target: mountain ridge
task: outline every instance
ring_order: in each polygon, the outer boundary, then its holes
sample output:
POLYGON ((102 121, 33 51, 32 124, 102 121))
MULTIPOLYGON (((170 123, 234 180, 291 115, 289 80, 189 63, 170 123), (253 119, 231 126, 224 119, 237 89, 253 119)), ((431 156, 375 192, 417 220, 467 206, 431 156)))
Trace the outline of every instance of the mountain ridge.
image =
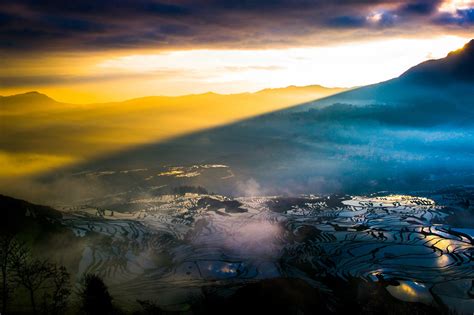
POLYGON ((446 83, 453 79, 468 82, 474 82, 474 39, 472 39, 461 48, 451 52, 444 58, 426 61, 415 66, 409 69, 398 78, 406 79, 417 83, 432 84, 437 84, 446 83))
MULTIPOLYGON (((155 95, 143 96, 117 101, 92 103, 76 104, 75 105, 109 104, 114 103, 122 103, 154 98, 159 99, 173 99, 189 97, 201 97, 210 96, 227 97, 249 95, 256 95, 269 92, 287 92, 292 91, 296 92, 301 91, 301 92, 313 90, 330 91, 343 91, 351 88, 333 87, 327 87, 316 84, 311 85, 302 86, 290 85, 285 87, 267 88, 253 92, 229 93, 231 94, 219 93, 211 91, 200 93, 196 93, 171 96, 165 95, 155 95)), ((0 96, 0 98, 4 98, 4 101, 23 101, 27 100, 44 101, 53 101, 57 103, 68 104, 70 103, 58 101, 46 94, 36 91, 27 91, 27 92, 9 95, 0 96)))
POLYGON ((0 98, 2 98, 6 100, 25 101, 31 100, 52 101, 57 102, 57 101, 45 94, 37 91, 29 91, 27 92, 4 96, 0 96, 0 98))
MULTIPOLYGON (((467 81, 474 81, 474 40, 473 38, 461 48, 450 52, 444 58, 427 60, 409 68, 398 77, 384 81, 360 87, 328 87, 318 84, 314 84, 301 86, 291 85, 283 87, 270 88, 266 88, 253 92, 246 92, 225 94, 211 91, 200 93, 195 93, 171 96, 163 95, 156 95, 142 96, 118 101, 91 103, 87 103, 88 105, 97 104, 121 103, 154 98, 173 99, 187 97, 196 97, 213 95, 214 96, 232 96, 255 95, 272 92, 305 91, 313 89, 320 89, 324 91, 331 90, 341 92, 348 92, 359 89, 378 85, 398 79, 410 79, 419 83, 424 82, 442 82, 447 79, 440 80, 439 75, 434 68, 442 66, 443 70, 454 71, 458 78, 463 79, 467 79, 467 81), (439 76, 433 79, 432 75, 439 76)), ((68 103, 58 101, 46 94, 36 91, 27 91, 27 92, 9 95, 0 96, 4 102, 14 99, 29 98, 38 98, 44 101, 52 101, 64 104, 68 103)))

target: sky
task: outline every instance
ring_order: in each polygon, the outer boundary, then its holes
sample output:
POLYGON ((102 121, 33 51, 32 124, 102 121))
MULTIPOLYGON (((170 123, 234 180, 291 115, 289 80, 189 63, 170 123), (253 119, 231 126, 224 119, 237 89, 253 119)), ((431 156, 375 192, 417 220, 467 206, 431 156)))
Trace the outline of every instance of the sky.
POLYGON ((180 95, 205 92, 230 93, 251 92, 266 88, 318 84, 330 87, 349 87, 370 84, 396 77, 412 66, 427 59, 444 57, 449 51, 462 47, 471 37, 474 26, 474 0, 416 0, 412 1, 362 0, 331 1, 313 0, 264 0, 260 1, 214 0, 191 1, 187 0, 166 1, 124 0, 84 1, 40 0, 3 0, 0 5, 0 96, 38 90, 62 102, 81 103, 116 101, 150 95, 180 95))

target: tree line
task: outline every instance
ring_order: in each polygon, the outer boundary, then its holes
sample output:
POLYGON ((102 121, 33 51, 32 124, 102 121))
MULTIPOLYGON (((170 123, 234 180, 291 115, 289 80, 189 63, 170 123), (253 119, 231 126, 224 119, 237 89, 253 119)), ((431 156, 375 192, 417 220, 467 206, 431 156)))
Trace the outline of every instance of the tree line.
POLYGON ((71 283, 71 276, 65 267, 52 262, 47 259, 41 259, 33 256, 29 247, 14 234, 2 233, 0 237, 1 299, 1 315, 13 313, 49 314, 56 315, 70 313, 71 309, 69 301, 72 294, 76 294, 78 304, 75 309, 79 314, 117 314, 118 310, 112 305, 112 299, 107 287, 100 276, 92 274, 87 274, 82 277, 79 285, 75 291, 71 283))

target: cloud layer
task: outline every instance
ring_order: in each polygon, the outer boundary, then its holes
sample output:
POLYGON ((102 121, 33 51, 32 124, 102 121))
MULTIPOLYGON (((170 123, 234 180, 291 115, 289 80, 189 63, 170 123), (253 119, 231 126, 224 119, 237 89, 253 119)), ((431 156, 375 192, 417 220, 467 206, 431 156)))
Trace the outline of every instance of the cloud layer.
POLYGON ((0 4, 0 50, 25 52, 32 51, 96 50, 117 49, 195 47, 225 47, 229 48, 270 47, 296 45, 317 45, 333 41, 387 35, 408 35, 425 31, 443 33, 466 32, 474 28, 474 4, 457 5, 452 1, 427 0, 411 1, 367 0, 334 1, 284 0, 243 1, 231 0, 221 1, 213 0, 193 1, 189 0, 167 1, 123 0, 85 1, 33 0, 18 1, 6 0, 0 4))

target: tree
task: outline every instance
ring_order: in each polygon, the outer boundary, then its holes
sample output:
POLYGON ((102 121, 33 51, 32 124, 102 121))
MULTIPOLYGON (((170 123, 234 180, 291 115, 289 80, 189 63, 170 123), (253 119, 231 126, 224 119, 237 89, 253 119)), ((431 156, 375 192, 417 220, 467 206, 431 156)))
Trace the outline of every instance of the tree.
POLYGON ((160 315, 164 313, 162 309, 157 305, 151 301, 147 300, 137 300, 137 303, 141 306, 143 311, 140 313, 137 314, 156 315, 160 315))
POLYGON ((107 287, 100 276, 93 274, 85 274, 82 279, 82 287, 79 292, 79 295, 82 303, 81 308, 84 313, 92 315, 99 314, 114 314, 114 308, 112 304, 112 298, 109 292, 107 287))
POLYGON ((1 314, 6 314, 8 311, 8 306, 9 302, 13 296, 14 289, 20 286, 25 288, 31 303, 32 313, 38 313, 37 297, 43 292, 43 312, 49 314, 63 314, 67 306, 67 301, 71 292, 70 287, 70 276, 65 267, 48 262, 48 260, 34 259, 31 257, 31 253, 24 243, 18 241, 14 233, 0 233, 0 265, 2 282, 1 285, 2 303, 1 314))
POLYGON ((8 308, 8 303, 14 288, 13 283, 13 277, 12 277, 14 265, 14 261, 18 260, 22 260, 27 254, 27 250, 23 243, 17 241, 13 233, 7 233, 0 235, 0 264, 2 281, 1 285, 2 301, 2 305, 1 314, 7 314, 8 308))
POLYGON ((37 314, 37 306, 35 293, 47 288, 48 286, 48 282, 53 276, 53 269, 54 265, 48 262, 47 260, 31 259, 28 256, 26 259, 20 257, 14 260, 14 265, 16 272, 16 276, 18 280, 18 283, 22 285, 27 291, 29 296, 33 314, 37 314))
POLYGON ((68 299, 71 293, 70 275, 67 270, 64 266, 51 265, 51 275, 50 279, 51 285, 50 289, 46 292, 44 296, 43 309, 43 313, 56 315, 57 314, 64 314, 66 310, 67 306, 68 299))

